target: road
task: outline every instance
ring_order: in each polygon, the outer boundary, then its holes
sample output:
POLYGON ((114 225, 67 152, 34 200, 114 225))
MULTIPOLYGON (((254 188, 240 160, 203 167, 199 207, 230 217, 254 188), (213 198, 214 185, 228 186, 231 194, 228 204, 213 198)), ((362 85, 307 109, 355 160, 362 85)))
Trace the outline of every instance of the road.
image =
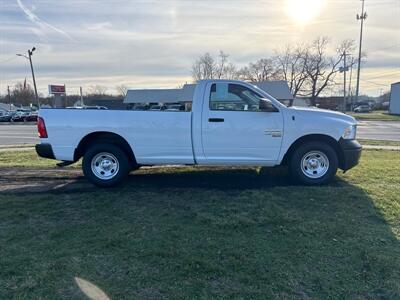
POLYGON ((400 141, 400 121, 359 121, 358 125, 357 138, 363 139, 378 140, 396 141, 400 141))
POLYGON ((0 146, 12 145, 35 144, 39 142, 36 125, 8 125, 0 124, 0 146))
MULTIPOLYGON (((360 121, 358 128, 357 137, 361 139, 382 140, 400 141, 400 122, 393 121, 360 121)), ((37 130, 35 125, 8 125, 0 124, 0 146, 11 145, 34 144, 39 142, 37 135, 37 130)))

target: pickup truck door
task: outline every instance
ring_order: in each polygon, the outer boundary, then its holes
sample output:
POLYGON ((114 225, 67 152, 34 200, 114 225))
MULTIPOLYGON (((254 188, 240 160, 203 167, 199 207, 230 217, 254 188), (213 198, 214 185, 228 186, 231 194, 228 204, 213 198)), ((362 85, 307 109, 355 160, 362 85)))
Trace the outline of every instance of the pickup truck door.
POLYGON ((209 83, 206 88, 203 104, 202 121, 202 142, 204 157, 204 161, 197 161, 201 164, 229 164, 233 163, 237 164, 258 165, 275 165, 278 159, 283 135, 283 117, 280 111, 272 105, 267 111, 259 109, 259 104, 262 97, 260 94, 248 87, 239 83, 218 82, 216 83, 209 83))

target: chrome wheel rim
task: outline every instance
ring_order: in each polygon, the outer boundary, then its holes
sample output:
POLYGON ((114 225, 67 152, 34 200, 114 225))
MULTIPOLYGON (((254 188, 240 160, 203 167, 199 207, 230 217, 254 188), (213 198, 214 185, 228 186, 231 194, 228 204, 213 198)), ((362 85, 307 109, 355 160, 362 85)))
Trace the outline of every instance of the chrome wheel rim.
POLYGON ((306 154, 303 157, 301 161, 301 169, 304 175, 308 177, 308 178, 317 179, 323 177, 327 172, 329 168, 329 160, 328 158, 323 152, 319 151, 311 151, 306 154))
POLYGON ((115 177, 117 174, 119 170, 119 163, 117 159, 113 154, 106 152, 101 152, 96 155, 92 158, 91 165, 91 169, 94 175, 98 178, 102 180, 109 180, 115 177))

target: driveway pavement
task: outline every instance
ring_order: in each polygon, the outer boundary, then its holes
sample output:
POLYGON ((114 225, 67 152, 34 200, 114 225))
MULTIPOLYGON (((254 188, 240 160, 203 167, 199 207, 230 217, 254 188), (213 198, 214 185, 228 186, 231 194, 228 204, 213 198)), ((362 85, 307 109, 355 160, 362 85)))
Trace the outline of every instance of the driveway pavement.
MULTIPOLYGON (((394 121, 359 121, 358 131, 357 135, 360 139, 383 140, 396 141, 400 141, 400 122, 394 121)), ((39 142, 36 125, 10 125, 0 124, 0 146, 13 145, 34 144, 39 142)))

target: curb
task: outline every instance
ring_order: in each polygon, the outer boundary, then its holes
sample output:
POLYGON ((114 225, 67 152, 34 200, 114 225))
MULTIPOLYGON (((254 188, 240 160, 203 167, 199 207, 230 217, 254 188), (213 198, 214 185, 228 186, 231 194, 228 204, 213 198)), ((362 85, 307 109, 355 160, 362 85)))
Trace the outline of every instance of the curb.
POLYGON ((32 148, 36 145, 32 144, 17 144, 13 145, 0 145, 0 149, 11 149, 28 148, 32 148))
POLYGON ((400 146, 393 146, 375 145, 362 145, 362 148, 368 150, 385 150, 396 151, 400 151, 400 146))
POLYGON ((20 147, 18 148, 0 148, 0 153, 3 152, 15 152, 28 151, 36 149, 33 147, 20 147))

